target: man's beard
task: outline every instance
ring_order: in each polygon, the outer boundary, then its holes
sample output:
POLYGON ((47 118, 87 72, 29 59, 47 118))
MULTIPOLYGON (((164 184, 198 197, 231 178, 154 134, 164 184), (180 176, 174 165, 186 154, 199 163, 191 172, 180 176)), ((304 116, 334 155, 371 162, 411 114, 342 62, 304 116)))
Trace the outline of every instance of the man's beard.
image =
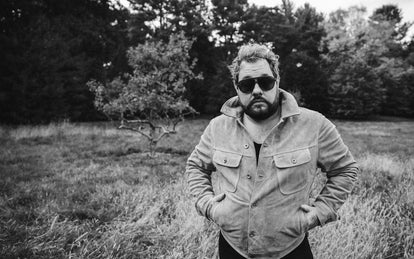
POLYGON ((277 112, 278 108, 278 98, 275 98, 275 102, 271 103, 261 97, 256 97, 246 106, 242 104, 241 105, 245 113, 246 114, 254 120, 259 121, 265 120, 266 119, 270 117, 277 112), (259 102, 263 102, 264 103, 257 104, 255 104, 259 102), (261 106, 266 106, 264 107, 256 107, 260 105, 261 106))

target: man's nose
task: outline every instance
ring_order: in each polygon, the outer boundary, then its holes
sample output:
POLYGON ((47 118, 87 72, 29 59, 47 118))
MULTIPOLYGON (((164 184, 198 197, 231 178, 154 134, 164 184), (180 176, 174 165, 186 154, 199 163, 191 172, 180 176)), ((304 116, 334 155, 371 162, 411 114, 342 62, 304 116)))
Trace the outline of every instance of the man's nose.
POLYGON ((259 95, 260 93, 260 96, 263 92, 258 83, 256 82, 255 81, 255 85, 252 92, 253 95, 259 95))

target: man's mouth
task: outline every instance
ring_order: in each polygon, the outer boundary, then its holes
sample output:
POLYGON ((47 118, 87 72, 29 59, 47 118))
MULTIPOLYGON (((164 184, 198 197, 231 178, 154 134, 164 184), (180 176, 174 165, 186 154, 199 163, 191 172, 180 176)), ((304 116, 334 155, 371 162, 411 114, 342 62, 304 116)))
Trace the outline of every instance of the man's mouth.
POLYGON ((252 100, 252 104, 259 103, 266 103, 265 100, 261 99, 254 99, 256 100, 252 100))

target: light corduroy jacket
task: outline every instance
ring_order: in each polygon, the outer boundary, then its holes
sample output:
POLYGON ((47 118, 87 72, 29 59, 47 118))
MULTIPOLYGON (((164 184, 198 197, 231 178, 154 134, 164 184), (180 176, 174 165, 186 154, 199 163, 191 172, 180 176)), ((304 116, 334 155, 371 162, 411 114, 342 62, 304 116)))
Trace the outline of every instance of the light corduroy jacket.
POLYGON ((300 204, 309 204, 316 207, 319 221, 322 225, 337 219, 336 211, 345 201, 353 186, 357 176, 358 168, 354 159, 332 123, 321 114, 298 106, 293 96, 280 88, 281 104, 281 119, 262 144, 257 164, 254 143, 242 122, 242 110, 237 97, 230 98, 223 106, 221 110, 223 114, 211 120, 187 162, 188 181, 191 193, 196 197, 196 208, 199 213, 215 222, 220 228, 225 239, 238 252, 248 258, 280 258, 294 250, 303 240, 308 228, 305 214, 300 208, 300 204), (327 181, 321 192, 311 204, 309 198, 312 184, 318 168, 327 174, 327 181), (211 175, 214 170, 218 173, 218 190, 212 190, 211 175), (221 193, 226 193, 224 200, 211 206, 211 198, 221 193))

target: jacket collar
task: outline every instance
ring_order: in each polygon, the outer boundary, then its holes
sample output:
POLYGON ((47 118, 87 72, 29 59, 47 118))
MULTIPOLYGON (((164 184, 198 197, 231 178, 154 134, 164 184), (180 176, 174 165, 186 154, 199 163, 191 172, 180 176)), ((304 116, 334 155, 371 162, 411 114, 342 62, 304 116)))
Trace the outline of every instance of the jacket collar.
MULTIPOLYGON (((281 117, 283 119, 292 116, 301 114, 300 113, 299 107, 293 95, 284 90, 279 88, 280 93, 280 97, 281 117)), ((237 118, 241 118, 242 114, 243 114, 243 110, 239 102, 238 96, 234 96, 225 102, 221 108, 220 112, 228 116, 237 118)))

